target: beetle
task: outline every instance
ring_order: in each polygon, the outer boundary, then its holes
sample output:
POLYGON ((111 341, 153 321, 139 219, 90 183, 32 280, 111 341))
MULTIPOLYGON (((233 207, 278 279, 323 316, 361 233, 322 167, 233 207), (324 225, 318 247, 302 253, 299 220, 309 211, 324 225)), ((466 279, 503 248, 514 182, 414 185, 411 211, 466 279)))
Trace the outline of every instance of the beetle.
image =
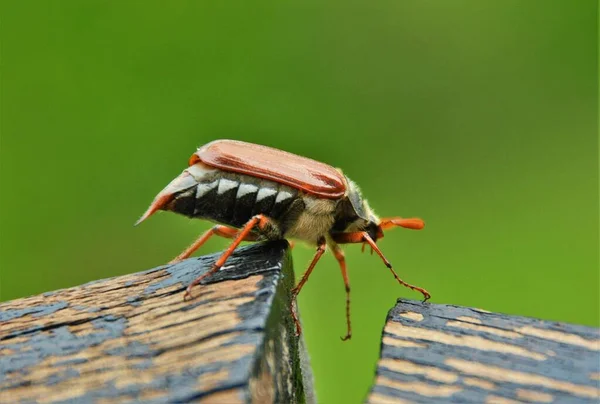
POLYGON ((296 298, 328 245, 338 262, 345 286, 347 331, 342 340, 350 340, 352 333, 350 315, 350 286, 344 254, 338 244, 362 243, 362 250, 368 244, 379 256, 400 284, 421 293, 426 301, 431 295, 424 289, 407 283, 400 278, 376 244, 377 240, 384 236, 384 230, 397 226, 416 230, 424 228, 424 222, 417 218, 379 218, 362 196, 358 186, 338 169, 321 162, 269 147, 235 140, 216 140, 201 147, 190 157, 188 167, 159 193, 146 211, 136 223, 140 223, 159 210, 172 211, 189 217, 209 220, 217 223, 169 263, 176 263, 188 257, 214 235, 234 239, 208 272, 189 283, 183 299, 191 298, 192 288, 204 279, 218 271, 242 241, 297 239, 316 245, 316 253, 299 283, 292 289, 291 312, 298 336, 302 332, 296 309, 296 298))

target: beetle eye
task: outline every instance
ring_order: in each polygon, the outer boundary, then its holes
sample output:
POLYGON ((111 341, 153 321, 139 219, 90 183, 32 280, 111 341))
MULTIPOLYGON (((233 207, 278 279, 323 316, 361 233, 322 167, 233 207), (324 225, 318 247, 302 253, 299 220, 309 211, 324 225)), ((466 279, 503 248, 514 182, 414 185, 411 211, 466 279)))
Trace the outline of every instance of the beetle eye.
POLYGON ((375 241, 383 237, 383 233, 381 230, 380 226, 379 226, 374 222, 369 222, 365 229, 371 238, 375 241))

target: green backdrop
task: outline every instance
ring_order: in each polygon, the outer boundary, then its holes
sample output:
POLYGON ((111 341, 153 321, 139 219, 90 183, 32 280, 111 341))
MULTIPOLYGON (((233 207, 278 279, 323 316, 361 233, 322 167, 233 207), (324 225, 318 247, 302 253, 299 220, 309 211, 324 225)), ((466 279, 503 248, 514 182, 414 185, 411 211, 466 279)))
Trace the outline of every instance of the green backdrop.
MULTIPOLYGON (((509 0, 433 0, 253 2, 191 1, 2 1, 0 280, 2 301, 154 267, 176 255, 210 225, 163 212, 137 228, 131 226, 162 187, 183 169, 194 148, 216 138, 231 138, 274 146, 340 167, 359 184, 379 215, 421 216, 428 223, 425 231, 393 230, 379 244, 404 279, 430 290, 433 302, 474 306, 496 311, 599 326, 598 207, 597 1, 509 0)), ((353 340, 343 343, 338 339, 345 331, 344 286, 333 256, 323 258, 299 299, 320 402, 359 403, 371 384, 384 317, 398 297, 421 298, 417 294, 399 286, 377 257, 361 254, 359 245, 346 247, 352 289, 353 340)), ((293 252, 297 277, 303 272, 314 250, 300 245, 293 252)), ((201 252, 223 250, 226 241, 213 240, 201 252)))

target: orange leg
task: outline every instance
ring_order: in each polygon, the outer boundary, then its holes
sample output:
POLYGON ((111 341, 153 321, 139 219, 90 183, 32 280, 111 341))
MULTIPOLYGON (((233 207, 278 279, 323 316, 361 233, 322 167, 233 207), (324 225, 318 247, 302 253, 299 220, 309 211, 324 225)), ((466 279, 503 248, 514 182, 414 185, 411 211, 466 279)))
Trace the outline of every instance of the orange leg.
MULTIPOLYGON (((214 235, 226 238, 234 238, 238 234, 239 230, 234 228, 229 227, 220 225, 216 225, 207 231, 185 250, 172 260, 168 264, 173 264, 181 261, 184 259, 188 258, 210 238, 214 235)), ((255 235, 249 234, 243 241, 255 241, 255 235)))
MULTIPOLYGON (((255 237, 250 233, 255 226, 258 226, 261 230, 265 227, 269 220, 266 216, 260 214, 255 216, 247 222, 241 230, 232 235, 229 228, 222 233, 227 237, 235 238, 234 240, 223 254, 219 258, 208 272, 198 277, 188 286, 184 295, 184 299, 191 298, 191 291, 193 287, 201 282, 202 280, 218 271, 224 264, 227 259, 239 245, 243 240, 251 240, 255 237)), ((200 246, 213 234, 218 234, 217 231, 223 231, 223 229, 212 231, 214 228, 206 233, 196 242, 182 254, 178 258, 190 251, 188 255, 200 246)))
POLYGON ((291 312, 296 328, 296 336, 299 336, 301 333, 301 326, 296 312, 295 305, 297 304, 296 299, 301 290, 303 286, 307 281, 316 264, 326 250, 326 243, 324 237, 318 241, 317 250, 315 254, 311 263, 298 284, 292 291, 292 297, 290 307, 291 312))
POLYGON ((346 293, 346 311, 347 329, 347 333, 345 337, 341 337, 342 341, 350 340, 352 333, 350 315, 350 285, 343 251, 338 245, 334 245, 333 249, 333 253, 338 262, 340 266, 342 276, 344 281, 346 293))
POLYGON ((424 297, 424 301, 428 300, 431 296, 425 289, 409 284, 398 277, 391 264, 386 258, 373 240, 367 232, 355 232, 351 233, 342 233, 333 236, 334 241, 341 244, 352 243, 361 243, 365 242, 369 244, 374 251, 380 256, 384 263, 390 270, 397 281, 402 285, 416 291, 422 293, 424 297))

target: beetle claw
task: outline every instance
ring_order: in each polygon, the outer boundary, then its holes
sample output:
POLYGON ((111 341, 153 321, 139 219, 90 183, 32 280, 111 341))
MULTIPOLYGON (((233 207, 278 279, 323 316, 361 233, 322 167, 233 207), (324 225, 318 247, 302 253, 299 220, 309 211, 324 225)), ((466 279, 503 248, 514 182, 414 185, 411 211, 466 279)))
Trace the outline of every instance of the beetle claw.
POLYGON ((183 297, 183 301, 185 302, 193 300, 194 297, 191 292, 191 289, 188 287, 184 293, 183 297))

